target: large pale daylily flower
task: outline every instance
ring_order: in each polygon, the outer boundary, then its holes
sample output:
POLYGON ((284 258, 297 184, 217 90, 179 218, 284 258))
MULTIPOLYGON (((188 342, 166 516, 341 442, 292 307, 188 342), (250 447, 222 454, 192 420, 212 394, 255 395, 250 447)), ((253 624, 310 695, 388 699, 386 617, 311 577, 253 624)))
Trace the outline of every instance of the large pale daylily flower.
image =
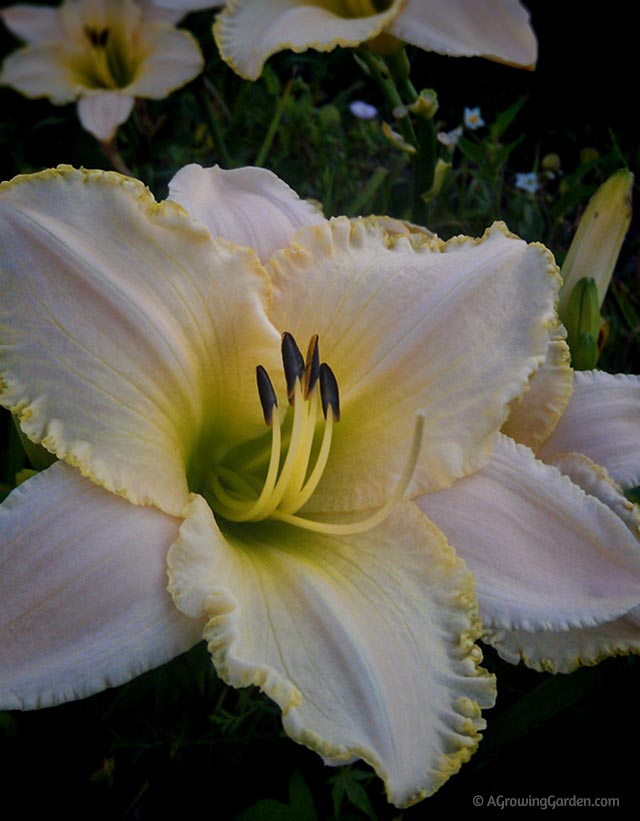
POLYGON ((48 97, 55 105, 77 101, 78 116, 83 127, 101 141, 108 141, 131 113, 135 98, 161 99, 193 78, 202 70, 203 60, 198 44, 189 32, 175 29, 165 10, 154 8, 150 3, 140 4, 132 0, 67 0, 58 8, 24 5, 12 6, 0 12, 3 22, 19 38, 28 44, 10 55, 4 62, 0 76, 0 83, 12 87, 29 98, 48 97))
POLYGON ((310 49, 329 51, 338 46, 354 47, 384 34, 426 50, 453 56, 480 56, 517 66, 534 67, 537 57, 537 43, 529 21, 529 14, 519 0, 381 0, 273 0, 229 0, 215 22, 214 33, 221 55, 237 73, 248 79, 257 79, 266 60, 276 52, 287 49, 300 52, 310 49))
POLYGON ((568 350, 562 338, 553 339, 547 360, 532 380, 531 389, 513 410, 487 466, 443 491, 418 500, 419 507, 445 532, 474 573, 485 636, 506 660, 553 672, 568 672, 583 664, 594 664, 606 656, 640 651, 640 601, 629 600, 629 608, 621 616, 608 619, 600 609, 607 596, 615 597, 624 580, 628 549, 640 556, 640 520, 637 508, 622 493, 640 483, 640 376, 614 375, 596 371, 571 373, 568 350), (506 537, 512 543, 509 552, 501 548, 506 537))
MULTIPOLYGON (((282 708, 285 731, 335 765, 363 757, 384 778, 390 802, 405 806, 436 790, 472 754, 484 723, 480 711, 494 699, 494 680, 480 668, 478 615, 472 576, 443 535, 413 501, 455 485, 487 465, 499 429, 549 349, 549 331, 555 326, 556 268, 544 247, 527 245, 497 224, 480 240, 457 238, 446 244, 399 222, 369 219, 327 221, 267 171, 249 168, 231 172, 188 166, 171 183, 169 201, 157 204, 142 184, 113 173, 76 171, 66 167, 16 179, 1 188, 0 400, 18 416, 23 432, 61 460, 19 487, 1 507, 0 578, 0 706, 30 709, 81 697, 163 662, 205 636, 219 675, 232 686, 257 685, 282 708), (310 346, 306 361, 294 341, 310 346)), ((600 529, 590 537, 606 552, 611 535, 621 539, 609 564, 614 580, 592 588, 588 606, 577 595, 566 618, 616 619, 637 601, 640 575, 635 539, 603 503, 600 529)), ((566 550, 584 536, 569 523, 552 534, 566 550)), ((513 548, 511 530, 500 543, 506 553, 513 548)), ((538 543, 527 527, 518 538, 538 543)))

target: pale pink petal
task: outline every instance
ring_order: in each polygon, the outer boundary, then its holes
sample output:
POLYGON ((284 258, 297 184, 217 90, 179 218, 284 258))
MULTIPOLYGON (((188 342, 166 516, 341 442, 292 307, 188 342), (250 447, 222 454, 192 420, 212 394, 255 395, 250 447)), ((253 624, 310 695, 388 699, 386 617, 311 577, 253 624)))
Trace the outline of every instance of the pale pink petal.
POLYGON ((248 167, 226 171, 217 166, 205 169, 192 163, 178 171, 169 184, 169 199, 181 205, 214 236, 221 236, 239 245, 247 245, 255 250, 262 261, 266 261, 275 251, 288 245, 297 229, 308 224, 319 224, 325 221, 318 209, 298 196, 291 188, 267 169, 248 167))
POLYGON ((529 667, 541 671, 556 673, 568 673, 581 666, 594 665, 611 656, 631 653, 640 654, 640 606, 619 618, 596 626, 562 631, 546 631, 534 632, 498 630, 492 632, 485 638, 507 662, 516 664, 522 661, 529 667))
POLYGON ((578 452, 587 455, 594 462, 606 468, 610 475, 625 489, 640 484, 640 377, 635 375, 609 374, 602 371, 576 372, 574 380, 574 391, 566 409, 552 435, 538 452, 539 458, 547 460, 564 453, 578 452))
POLYGON ((554 630, 596 625, 615 618, 640 604, 640 553, 637 540, 625 524, 606 504, 587 494, 552 467, 536 460, 532 452, 505 437, 499 437, 493 456, 487 466, 444 491, 420 497, 416 502, 445 534, 474 574, 482 621, 486 628, 529 631, 554 630))
POLYGON ((135 506, 103 490, 60 461, 17 488, 0 507, 0 706, 4 709, 29 709, 81 698, 110 686, 115 686, 165 662, 194 645, 201 636, 202 624, 179 613, 166 590, 166 552, 178 533, 180 521, 154 509, 135 506))

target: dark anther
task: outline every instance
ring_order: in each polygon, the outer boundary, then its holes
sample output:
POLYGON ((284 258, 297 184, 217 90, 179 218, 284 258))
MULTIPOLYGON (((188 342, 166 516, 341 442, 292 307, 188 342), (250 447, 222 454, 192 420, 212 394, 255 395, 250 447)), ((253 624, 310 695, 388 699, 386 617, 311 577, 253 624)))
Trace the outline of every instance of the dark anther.
POLYGON ((108 28, 104 28, 99 30, 87 25, 84 25, 83 30, 85 35, 89 40, 92 46, 96 48, 104 48, 108 41, 110 32, 108 28))
POLYGON ((336 378, 332 370, 326 363, 321 363, 319 370, 320 392, 324 417, 327 418, 327 413, 329 406, 332 412, 334 421, 339 421, 340 416, 339 392, 336 378))
POLYGON ((270 428, 273 421, 273 411, 277 406, 277 397, 268 373, 263 366, 259 365, 256 369, 257 386, 265 422, 270 428))
POLYGON ((305 400, 310 395, 319 377, 319 370, 320 364, 319 360, 318 335, 314 334, 311 338, 307 352, 303 388, 303 393, 305 400))
POLYGON ((305 370, 305 362, 299 349, 293 337, 290 333, 286 332, 282 336, 282 354, 283 366, 286 380, 288 397, 289 403, 293 405, 295 384, 296 380, 302 380, 305 370))

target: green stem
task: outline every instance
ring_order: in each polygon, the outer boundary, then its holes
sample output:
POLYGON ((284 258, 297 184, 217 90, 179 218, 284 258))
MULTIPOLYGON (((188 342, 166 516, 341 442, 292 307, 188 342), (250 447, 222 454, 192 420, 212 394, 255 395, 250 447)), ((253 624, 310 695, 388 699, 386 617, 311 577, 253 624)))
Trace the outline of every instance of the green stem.
POLYGON ((293 84, 293 77, 287 83, 277 105, 267 133, 261 146, 255 161, 255 165, 259 167, 263 166, 270 150, 279 126, 291 93, 293 84))
POLYGON ((225 168, 232 168, 233 164, 225 142, 223 134, 213 108, 210 95, 204 86, 200 95, 202 105, 209 129, 215 145, 219 153, 222 163, 225 168))
POLYGON ((122 158, 117 149, 116 139, 115 135, 112 139, 104 141, 98 140, 100 147, 102 151, 116 171, 127 176, 134 176, 122 158))
MULTIPOLYGON (((380 90, 391 110, 406 107, 399 93, 391 73, 385 76, 380 68, 379 57, 369 49, 364 47, 359 51, 359 55, 367 67, 372 78, 380 90)), ((415 147, 419 148, 417 137, 410 119, 408 115, 398 119, 397 123, 406 141, 415 147)))

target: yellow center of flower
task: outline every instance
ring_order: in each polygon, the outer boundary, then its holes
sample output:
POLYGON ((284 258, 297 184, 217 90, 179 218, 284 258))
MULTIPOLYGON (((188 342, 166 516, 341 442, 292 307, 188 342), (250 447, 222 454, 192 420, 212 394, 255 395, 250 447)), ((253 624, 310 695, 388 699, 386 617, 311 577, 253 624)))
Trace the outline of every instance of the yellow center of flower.
POLYGON ((387 9, 392 3, 388 0, 343 0, 344 9, 345 16, 353 18, 359 18, 371 16, 387 9))
POLYGON ((81 46, 78 40, 77 45, 80 49, 74 51, 70 57, 71 67, 81 80, 82 84, 88 88, 114 89, 126 87, 133 80, 135 73, 135 64, 127 44, 127 38, 121 30, 121 26, 112 26, 101 22, 85 23, 81 31, 81 46))
POLYGON ((285 333, 282 338, 282 357, 289 404, 293 414, 286 447, 283 448, 282 424, 288 411, 282 417, 273 383, 262 365, 256 369, 258 392, 266 424, 271 428, 271 448, 266 474, 260 479, 251 470, 251 464, 245 464, 242 471, 229 469, 220 464, 209 475, 204 495, 214 512, 226 520, 236 522, 255 522, 271 518, 313 531, 336 534, 349 534, 365 531, 382 522, 402 497, 414 471, 422 440, 424 421, 422 414, 418 414, 411 448, 402 476, 387 502, 373 514, 360 521, 345 523, 320 522, 295 515, 311 497, 318 486, 328 463, 334 427, 341 417, 337 379, 328 364, 320 363, 317 334, 311 338, 305 360, 291 334, 285 333), (324 421, 321 437, 316 436, 320 412, 324 421))

